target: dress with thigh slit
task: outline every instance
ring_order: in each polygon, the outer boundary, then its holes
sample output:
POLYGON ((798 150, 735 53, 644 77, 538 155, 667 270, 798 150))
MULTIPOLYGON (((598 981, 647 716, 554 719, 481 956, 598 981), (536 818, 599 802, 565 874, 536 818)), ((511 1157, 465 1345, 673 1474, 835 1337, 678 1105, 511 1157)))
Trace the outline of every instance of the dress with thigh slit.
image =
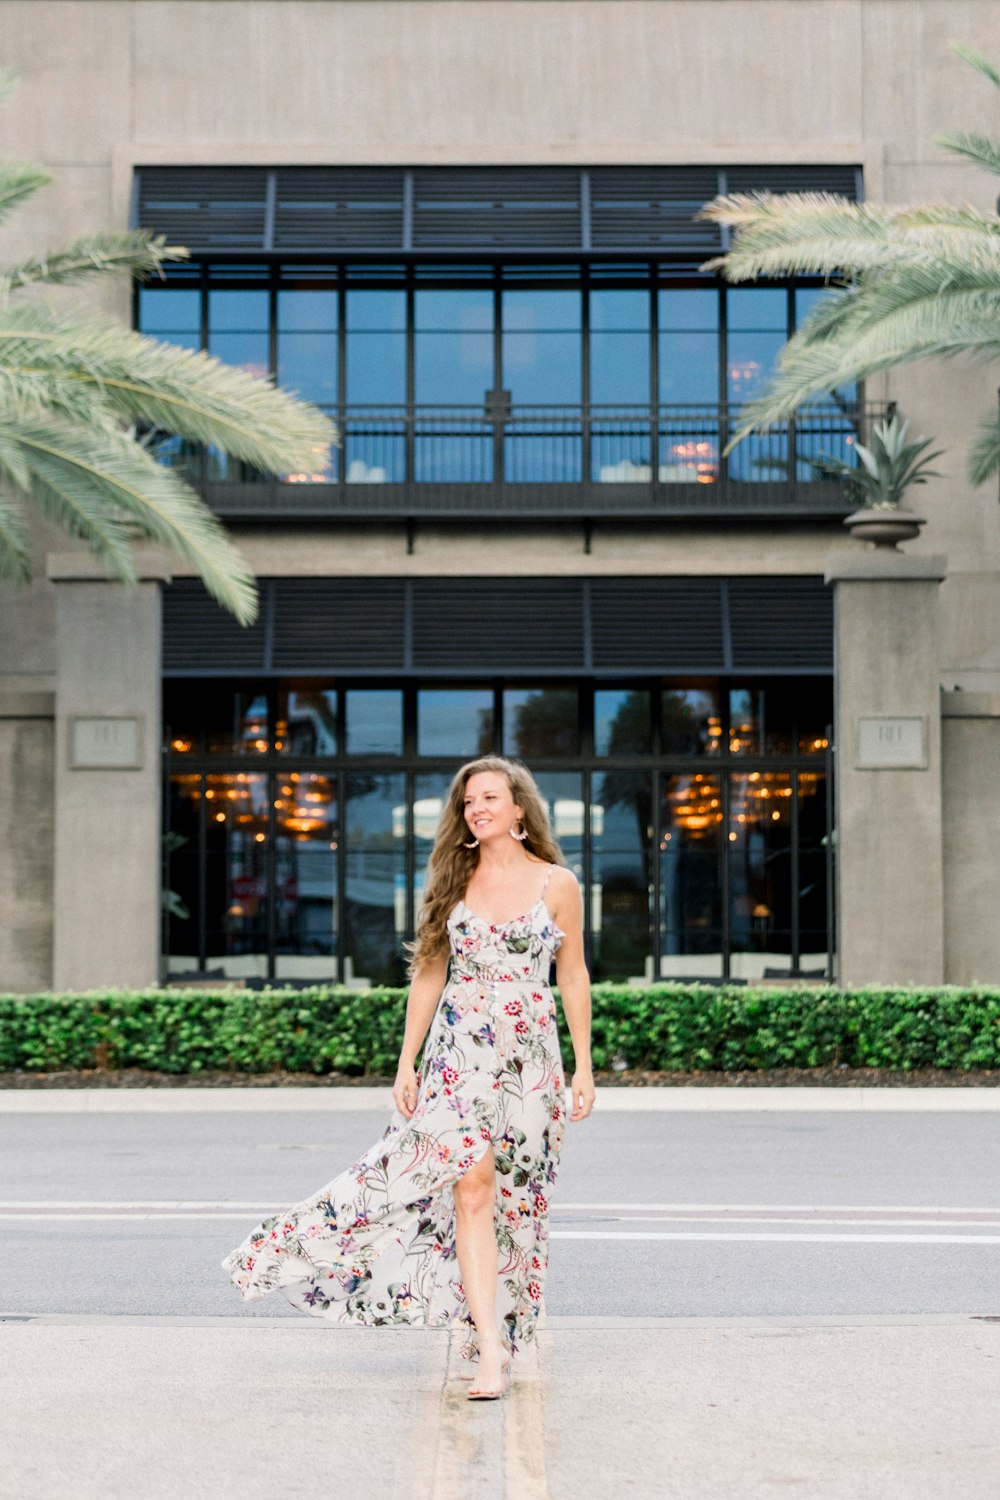
POLYGON ((460 901, 449 915, 450 973, 426 1036, 414 1113, 408 1119, 396 1108, 382 1136, 351 1166, 309 1198, 265 1220, 221 1263, 242 1296, 253 1299, 279 1289, 296 1308, 334 1323, 444 1327, 457 1322, 469 1325, 461 1356, 471 1360, 478 1352, 478 1341, 465 1296, 456 1253, 454 1183, 492 1148, 496 1170, 495 1230, 498 1254, 498 1319, 512 1354, 534 1338, 548 1266, 548 1211, 564 1134, 564 1075, 549 968, 563 937, 546 905, 543 892, 532 909, 509 923, 489 923, 460 901))

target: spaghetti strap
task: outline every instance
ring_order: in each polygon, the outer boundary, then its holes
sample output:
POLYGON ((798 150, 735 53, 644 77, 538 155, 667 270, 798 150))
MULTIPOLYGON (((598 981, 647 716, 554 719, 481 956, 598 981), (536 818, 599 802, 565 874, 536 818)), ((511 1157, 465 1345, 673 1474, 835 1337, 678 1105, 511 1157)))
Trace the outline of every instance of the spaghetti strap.
POLYGON ((551 876, 551 874, 555 867, 555 864, 550 864, 542 887, 539 899, 541 900, 544 896, 551 876))

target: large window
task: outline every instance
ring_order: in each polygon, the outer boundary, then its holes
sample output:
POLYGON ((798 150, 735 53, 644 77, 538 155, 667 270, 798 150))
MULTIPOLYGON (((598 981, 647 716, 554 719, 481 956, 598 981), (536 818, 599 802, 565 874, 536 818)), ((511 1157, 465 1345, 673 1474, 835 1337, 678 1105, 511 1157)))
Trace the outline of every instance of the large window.
POLYGON ((302 982, 339 979, 358 985, 403 982, 405 940, 413 932, 431 847, 451 777, 462 761, 493 750, 524 759, 535 773, 567 862, 587 891, 584 922, 594 979, 710 978, 829 972, 830 888, 828 727, 833 701, 829 676, 624 681, 342 683, 332 679, 168 681, 165 696, 167 802, 165 962, 169 974, 194 973, 302 982))
MULTIPOLYGON (((813 460, 825 453, 848 459, 862 420, 853 386, 807 408, 791 428, 755 437, 722 456, 743 404, 759 390, 787 337, 829 289, 807 282, 736 288, 690 271, 642 261, 612 265, 304 265, 282 264, 186 266, 167 270, 167 280, 137 289, 137 326, 188 348, 204 347, 230 362, 273 377, 334 414, 345 441, 311 472, 282 476, 295 483, 400 484, 570 483, 763 484, 816 479, 813 460)), ((212 479, 240 478, 240 467, 210 454, 207 474, 212 479)), ((166 441, 161 453, 168 462, 183 460, 183 446, 166 441)))

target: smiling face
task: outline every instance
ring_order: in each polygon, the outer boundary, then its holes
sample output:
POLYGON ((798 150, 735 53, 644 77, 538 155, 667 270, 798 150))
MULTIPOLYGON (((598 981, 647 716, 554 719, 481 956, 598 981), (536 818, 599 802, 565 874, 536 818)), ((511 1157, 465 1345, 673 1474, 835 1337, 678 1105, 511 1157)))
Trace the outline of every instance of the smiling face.
POLYGON ((499 772, 483 771, 470 776, 464 788, 464 816, 472 835, 482 844, 507 834, 510 828, 523 814, 523 809, 515 803, 506 776, 499 772))

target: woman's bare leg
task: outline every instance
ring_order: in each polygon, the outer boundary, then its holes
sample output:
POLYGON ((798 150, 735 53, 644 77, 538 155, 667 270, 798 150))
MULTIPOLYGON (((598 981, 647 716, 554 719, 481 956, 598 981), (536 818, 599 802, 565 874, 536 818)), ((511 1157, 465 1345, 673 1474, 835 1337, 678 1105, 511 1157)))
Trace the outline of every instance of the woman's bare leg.
POLYGON ((500 1363, 507 1353, 507 1346, 500 1333, 497 1322, 498 1252, 495 1230, 496 1177, 493 1151, 490 1147, 477 1164, 454 1183, 456 1214, 456 1249, 468 1306, 476 1328, 480 1352, 478 1373, 470 1390, 497 1386, 501 1379, 500 1363))

